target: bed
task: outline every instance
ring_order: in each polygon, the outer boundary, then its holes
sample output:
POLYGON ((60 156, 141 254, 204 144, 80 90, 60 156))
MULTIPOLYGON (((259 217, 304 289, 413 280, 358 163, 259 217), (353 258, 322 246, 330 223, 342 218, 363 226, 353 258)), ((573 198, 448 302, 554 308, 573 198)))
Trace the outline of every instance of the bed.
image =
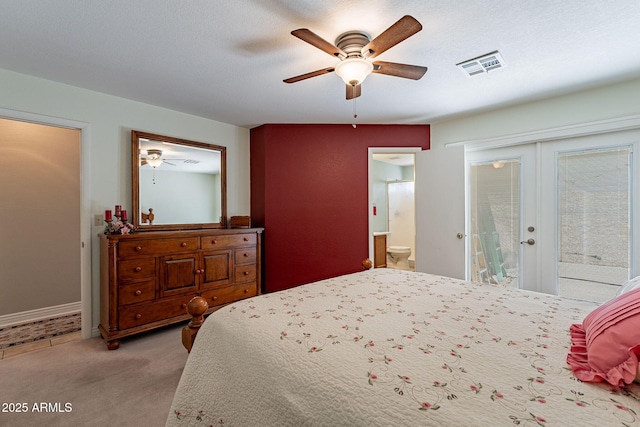
POLYGON ((211 314, 201 327, 187 361, 167 419, 167 426, 488 426, 511 425, 534 426, 623 426, 640 425, 640 385, 634 383, 620 388, 600 383, 581 382, 573 375, 566 362, 570 344, 569 325, 580 322, 597 304, 496 286, 478 285, 450 278, 391 269, 372 269, 235 302, 211 314))

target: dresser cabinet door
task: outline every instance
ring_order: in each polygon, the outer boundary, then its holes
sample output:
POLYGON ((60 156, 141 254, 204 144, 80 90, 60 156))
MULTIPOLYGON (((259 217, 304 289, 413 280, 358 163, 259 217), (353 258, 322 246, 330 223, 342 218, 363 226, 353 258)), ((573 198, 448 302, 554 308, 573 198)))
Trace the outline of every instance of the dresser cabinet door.
POLYGON ((223 250, 219 251, 212 251, 203 253, 201 257, 201 263, 202 269, 201 271, 202 289, 212 289, 230 284, 232 280, 232 250, 223 250))
POLYGON ((160 289, 161 297, 189 293, 195 293, 197 289, 197 276, 199 272, 198 265, 198 254, 185 254, 183 255, 178 255, 161 257, 161 270, 160 289))

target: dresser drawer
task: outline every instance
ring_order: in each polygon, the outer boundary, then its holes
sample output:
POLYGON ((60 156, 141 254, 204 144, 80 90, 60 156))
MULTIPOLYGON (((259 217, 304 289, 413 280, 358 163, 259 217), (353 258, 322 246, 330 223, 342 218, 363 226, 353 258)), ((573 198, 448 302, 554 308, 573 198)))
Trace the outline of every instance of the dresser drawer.
POLYGON ((257 295, 257 286, 255 282, 253 283, 249 283, 242 285, 229 286, 215 290, 202 293, 201 297, 205 298, 210 307, 229 303, 242 299, 248 298, 257 295))
POLYGON ((155 268, 155 258, 141 258, 139 259, 133 259, 121 261, 118 265, 118 277, 120 281, 124 281, 154 277, 156 273, 155 268))
POLYGON ((235 265, 246 264, 256 264, 256 246, 253 247, 241 248, 235 250, 235 265))
POLYGON ((253 233, 249 233, 245 234, 216 235, 208 236, 203 236, 201 239, 201 243, 202 249, 208 249, 229 248, 247 245, 255 245, 257 241, 257 236, 253 233))
POLYGON ((194 295, 189 295, 183 297, 161 300, 146 304, 131 305, 125 306, 120 308, 119 321, 119 329, 125 329, 130 328, 156 321, 168 319, 173 317, 187 314, 186 309, 187 304, 194 295))
POLYGON ((239 283, 256 282, 256 264, 249 264, 247 265, 239 265, 235 266, 235 282, 239 283))
POLYGON ((153 300, 155 296, 155 279, 152 278, 144 281, 120 286, 118 292, 120 305, 125 305, 143 302, 153 300))
POLYGON ((119 244, 119 257, 152 256, 170 254, 181 252, 198 250, 199 246, 199 237, 186 237, 184 238, 179 238, 157 239, 124 241, 119 244))

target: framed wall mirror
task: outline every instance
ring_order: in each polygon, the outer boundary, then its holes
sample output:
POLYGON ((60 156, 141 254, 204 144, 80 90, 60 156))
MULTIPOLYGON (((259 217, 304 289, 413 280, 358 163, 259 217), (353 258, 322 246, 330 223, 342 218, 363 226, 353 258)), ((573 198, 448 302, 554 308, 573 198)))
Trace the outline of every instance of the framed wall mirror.
POLYGON ((225 228, 227 219, 226 192, 226 147, 138 131, 132 129, 132 211, 131 218, 134 226, 140 231, 199 229, 208 228, 225 228))

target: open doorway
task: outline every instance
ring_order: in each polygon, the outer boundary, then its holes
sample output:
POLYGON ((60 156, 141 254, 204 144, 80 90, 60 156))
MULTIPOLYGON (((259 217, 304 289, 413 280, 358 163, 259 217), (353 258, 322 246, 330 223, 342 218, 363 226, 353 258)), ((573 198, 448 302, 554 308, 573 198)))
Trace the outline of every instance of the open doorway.
POLYGON ((369 218, 370 240, 370 257, 374 262, 374 267, 383 267, 410 270, 415 270, 415 239, 416 233, 415 210, 415 152, 420 149, 379 149, 370 149, 369 164, 369 193, 370 209, 369 218))
POLYGON ((82 329, 83 338, 91 337, 90 262, 89 245, 83 245, 87 239, 88 224, 82 213, 86 188, 82 178, 82 166, 88 158, 82 151, 83 139, 82 130, 66 121, 51 119, 60 123, 43 123, 42 118, 24 113, 1 111, 4 118, 0 118, 0 155, 2 181, 13 184, 2 188, 3 205, 0 209, 0 221, 13 227, 3 227, 0 245, 10 244, 12 248, 3 247, 3 259, 0 300, 7 302, 0 313, 1 328, 5 326, 15 330, 18 325, 26 325, 25 333, 20 335, 34 341, 52 338, 69 331, 82 329))

